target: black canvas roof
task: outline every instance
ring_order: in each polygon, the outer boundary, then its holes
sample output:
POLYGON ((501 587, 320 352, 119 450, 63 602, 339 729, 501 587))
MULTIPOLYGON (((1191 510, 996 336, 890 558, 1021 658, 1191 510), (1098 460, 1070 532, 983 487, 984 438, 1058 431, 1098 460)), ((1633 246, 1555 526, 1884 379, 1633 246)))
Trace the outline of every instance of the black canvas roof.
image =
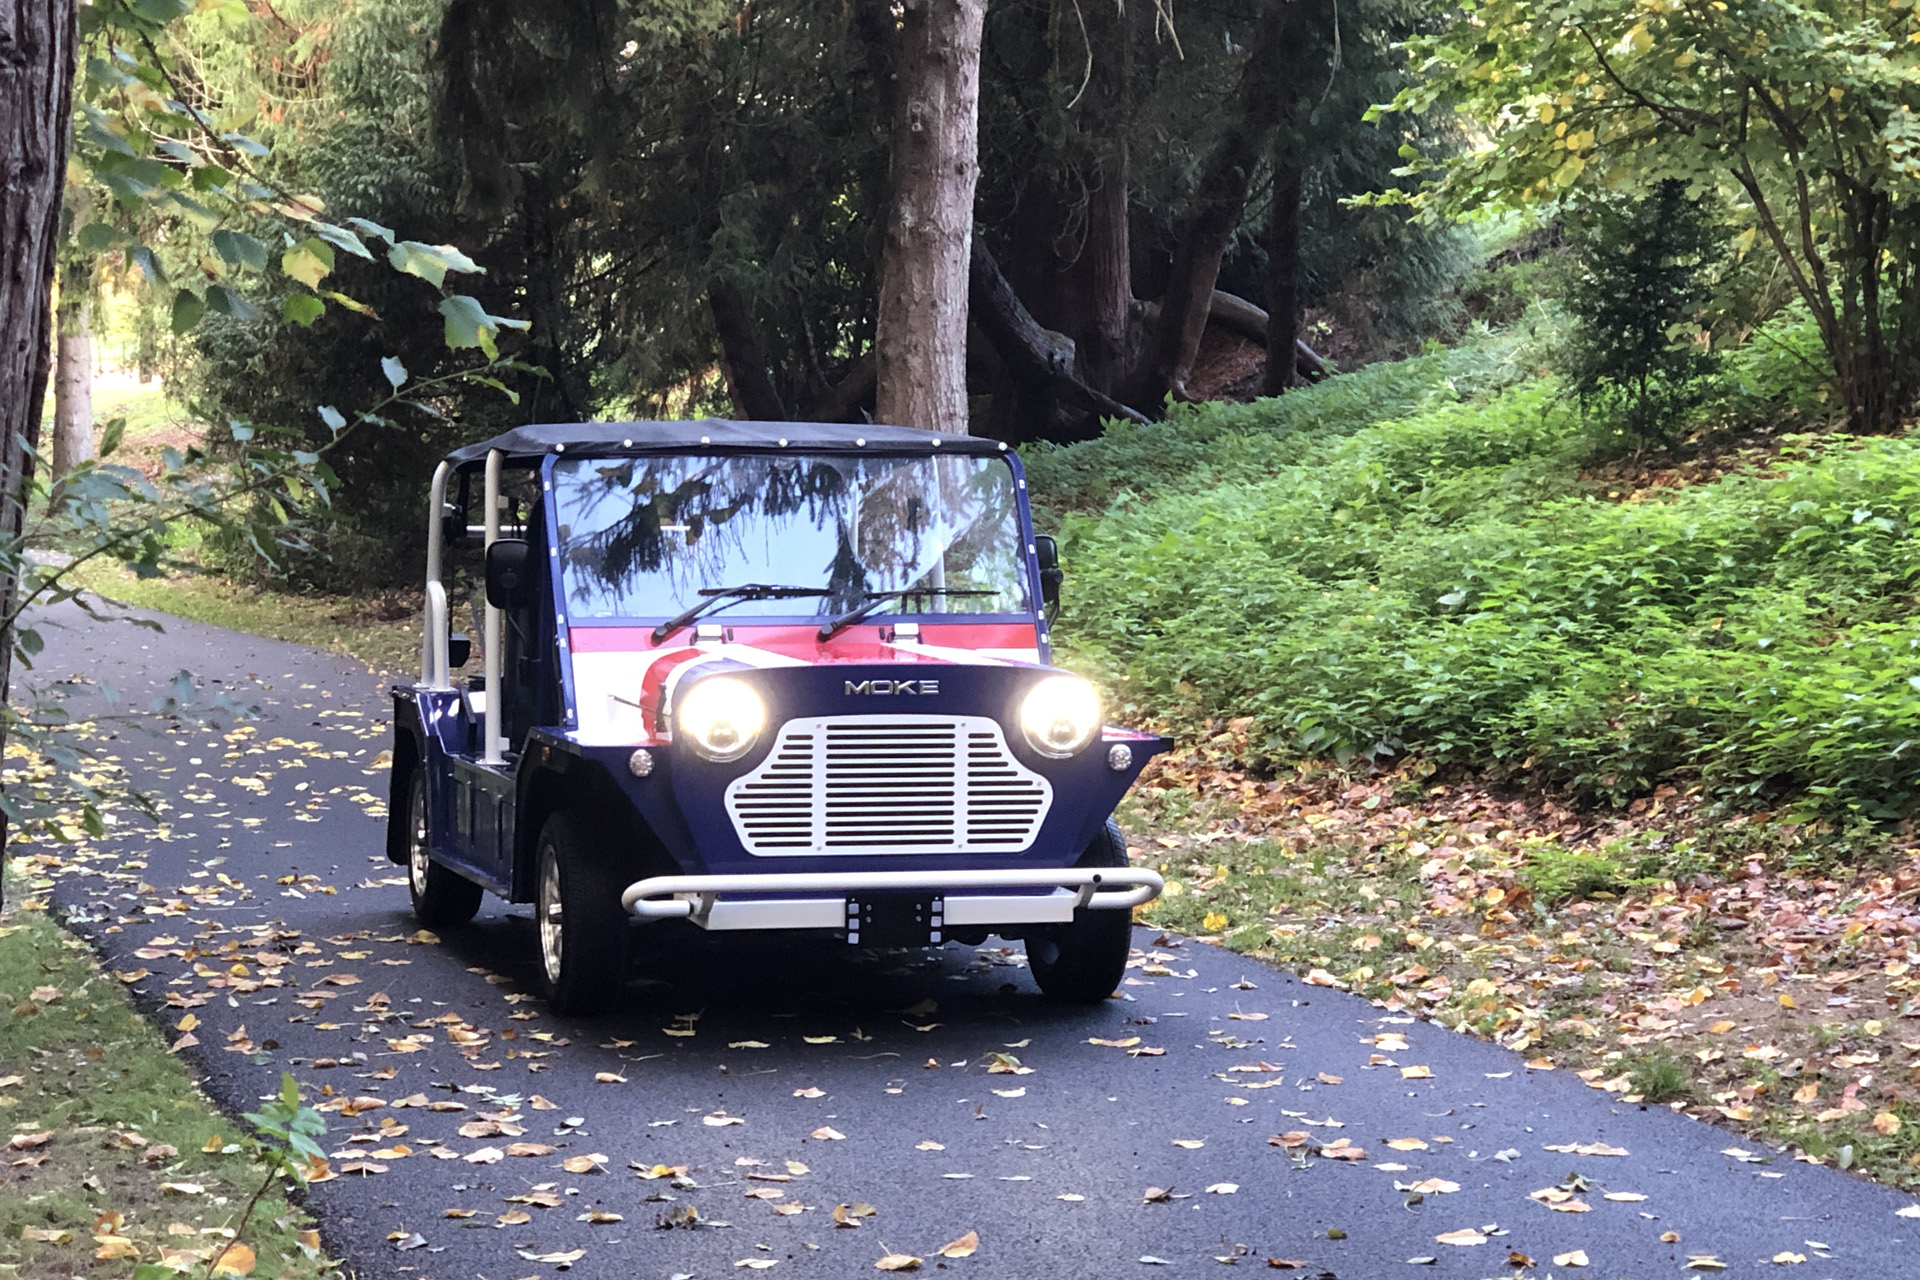
POLYGON ((1007 449, 1001 442, 970 436, 945 435, 918 429, 868 424, 782 423, 703 419, 699 420, 530 425, 515 428, 486 441, 470 444, 450 453, 447 460, 459 468, 483 462, 490 450, 501 450, 509 464, 528 465, 554 452, 607 456, 712 451, 781 451, 908 453, 916 454, 955 453, 971 456, 995 455, 1007 449))

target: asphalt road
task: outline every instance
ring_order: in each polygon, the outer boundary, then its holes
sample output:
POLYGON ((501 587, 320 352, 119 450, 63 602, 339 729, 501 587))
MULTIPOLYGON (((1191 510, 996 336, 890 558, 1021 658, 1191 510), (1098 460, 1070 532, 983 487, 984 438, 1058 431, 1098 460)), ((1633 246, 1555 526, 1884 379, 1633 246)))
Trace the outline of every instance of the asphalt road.
POLYGON ((187 669, 261 711, 239 731, 119 729, 103 746, 168 806, 159 832, 126 819, 98 854, 59 872, 56 904, 129 983, 225 1107, 249 1110, 288 1071, 329 1104, 333 1177, 309 1194, 327 1248, 360 1275, 511 1280, 570 1267, 593 1277, 868 1274, 889 1253, 976 1277, 1198 1274, 1283 1260, 1306 1275, 1486 1277, 1513 1273, 1510 1251, 1534 1260, 1524 1274, 1623 1278, 1686 1274, 1690 1257, 1713 1256, 1734 1276, 1776 1271, 1775 1255, 1804 1256, 1789 1275, 1880 1279, 1920 1273, 1920 1221, 1896 1216, 1907 1196, 1760 1149, 1738 1158, 1735 1136, 1664 1110, 1626 1105, 1562 1072, 1529 1072, 1518 1054, 1382 1010, 1219 949, 1143 930, 1122 997, 1099 1009, 1056 1009, 1039 998, 1016 946, 876 954, 834 945, 714 941, 690 932, 646 934, 619 1012, 586 1022, 551 1017, 534 994, 529 910, 490 900, 474 927, 420 939, 400 872, 383 859, 386 687, 358 662, 171 619, 162 634, 54 613, 37 676, 63 678, 84 708, 104 679, 139 705, 187 669), (949 1260, 935 1251, 972 1231, 978 1252, 949 1260))

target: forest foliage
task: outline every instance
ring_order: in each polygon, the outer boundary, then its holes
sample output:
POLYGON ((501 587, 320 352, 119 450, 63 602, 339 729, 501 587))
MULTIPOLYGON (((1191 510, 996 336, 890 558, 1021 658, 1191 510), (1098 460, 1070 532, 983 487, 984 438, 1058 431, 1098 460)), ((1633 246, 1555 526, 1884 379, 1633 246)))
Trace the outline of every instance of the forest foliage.
MULTIPOLYGON (((1249 720, 1259 767, 1305 754, 1363 767, 1416 757, 1549 782, 1613 804, 1680 776, 1731 802, 1886 822, 1912 803, 1920 673, 1908 642, 1913 457, 1903 432, 1920 385, 1920 222, 1912 218, 1914 10, 1780 0, 1704 5, 1367 0, 1358 7, 1210 0, 1193 9, 995 0, 985 22, 969 378, 974 428, 1024 445, 1040 517, 1063 530, 1074 579, 1060 636, 1139 713, 1191 736, 1249 720), (1263 363, 1222 401, 1188 398, 1201 332, 1222 352, 1256 340, 1263 363), (1621 458, 1672 465, 1745 446, 1751 460, 1687 486, 1619 489, 1621 458), (1346 365, 1294 357, 1294 337, 1341 344, 1346 365)), ((211 544, 228 572, 302 588, 349 589, 413 576, 423 481, 441 450, 519 421, 711 414, 856 420, 873 412, 878 237, 888 197, 887 96, 874 4, 517 4, 507 0, 285 0, 266 19, 244 4, 202 4, 170 30, 180 75, 260 150, 258 181, 313 195, 294 215, 264 199, 142 239, 120 187, 145 181, 144 202, 226 172, 201 160, 126 157, 82 129, 101 182, 76 238, 147 281, 165 324, 184 336, 174 379, 232 451, 258 432, 327 454, 331 504, 269 556, 244 525, 211 544), (381 404, 380 429, 336 444, 333 403, 381 404), (472 346, 501 359, 485 380, 461 375, 472 346)))

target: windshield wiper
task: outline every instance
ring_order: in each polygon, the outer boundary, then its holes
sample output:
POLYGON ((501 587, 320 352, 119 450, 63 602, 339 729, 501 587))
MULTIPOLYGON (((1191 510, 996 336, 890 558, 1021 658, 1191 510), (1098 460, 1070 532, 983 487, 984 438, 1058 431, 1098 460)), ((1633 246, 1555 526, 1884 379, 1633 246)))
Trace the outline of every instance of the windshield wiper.
POLYGON ((852 610, 828 620, 818 628, 817 639, 821 642, 828 641, 848 627, 879 611, 881 606, 888 601, 904 596, 991 596, 998 593, 990 590, 974 589, 931 588, 922 587, 889 591, 867 593, 867 602, 852 610))
POLYGON ((831 596, 834 592, 827 588, 748 583, 735 586, 701 588, 697 594, 706 598, 673 618, 657 625, 651 633, 652 643, 658 644, 675 631, 729 604, 746 601, 831 596))

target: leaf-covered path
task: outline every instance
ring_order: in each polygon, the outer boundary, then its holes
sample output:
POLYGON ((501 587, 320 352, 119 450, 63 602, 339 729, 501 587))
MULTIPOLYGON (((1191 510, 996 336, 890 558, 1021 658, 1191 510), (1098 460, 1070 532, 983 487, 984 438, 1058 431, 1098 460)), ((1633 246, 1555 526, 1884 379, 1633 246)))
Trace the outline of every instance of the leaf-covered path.
POLYGON ((1143 930, 1122 998, 1096 1010, 1053 1008, 1035 992, 1017 947, 872 954, 829 943, 777 945, 663 932, 645 936, 621 1011, 589 1022, 553 1018, 534 994, 528 911, 491 901, 476 924, 440 940, 416 931, 400 872, 383 858, 386 696, 381 682, 347 659, 171 619, 163 636, 61 613, 40 675, 112 682, 139 704, 187 667, 263 709, 237 732, 121 730, 105 749, 168 805, 160 833, 123 814, 113 838, 89 848, 37 851, 57 903, 230 1109, 250 1109, 288 1070, 328 1109, 331 1174, 309 1196, 327 1247, 362 1275, 508 1280, 569 1266, 590 1276, 720 1276, 741 1268, 824 1276, 864 1274, 877 1263, 998 1276, 1209 1273, 1223 1262, 1349 1277, 1535 1275, 1628 1277, 1803 1264, 1809 1277, 1884 1277, 1900 1270, 1920 1237, 1905 1196, 1833 1171, 1738 1148, 1725 1131, 1589 1090, 1566 1072, 1528 1072, 1520 1055, 1382 1010, 1214 948, 1143 930))

